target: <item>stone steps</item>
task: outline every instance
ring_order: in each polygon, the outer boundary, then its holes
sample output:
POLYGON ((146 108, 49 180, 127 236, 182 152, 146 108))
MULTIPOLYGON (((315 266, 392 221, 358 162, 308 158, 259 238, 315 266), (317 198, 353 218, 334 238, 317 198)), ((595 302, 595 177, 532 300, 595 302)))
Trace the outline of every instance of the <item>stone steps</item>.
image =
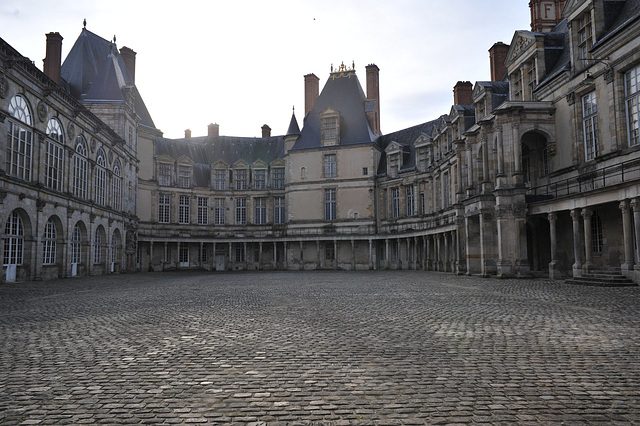
POLYGON ((590 286, 611 287, 638 286, 638 284, 626 277, 620 272, 616 271, 603 271, 593 270, 588 273, 584 273, 582 277, 576 277, 566 280, 565 283, 569 284, 590 286))

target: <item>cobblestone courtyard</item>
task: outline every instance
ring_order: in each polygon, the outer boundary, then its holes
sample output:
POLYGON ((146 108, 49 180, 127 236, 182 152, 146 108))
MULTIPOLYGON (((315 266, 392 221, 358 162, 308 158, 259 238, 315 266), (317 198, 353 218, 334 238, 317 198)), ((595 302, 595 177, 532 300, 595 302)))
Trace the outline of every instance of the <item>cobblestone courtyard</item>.
POLYGON ((48 424, 115 423, 203 423, 438 424, 461 423, 577 424, 593 423, 618 424, 640 423, 640 288, 587 288, 545 280, 498 280, 409 271, 377 272, 288 272, 220 274, 192 273, 138 274, 1 285, 0 292, 0 423, 48 424))

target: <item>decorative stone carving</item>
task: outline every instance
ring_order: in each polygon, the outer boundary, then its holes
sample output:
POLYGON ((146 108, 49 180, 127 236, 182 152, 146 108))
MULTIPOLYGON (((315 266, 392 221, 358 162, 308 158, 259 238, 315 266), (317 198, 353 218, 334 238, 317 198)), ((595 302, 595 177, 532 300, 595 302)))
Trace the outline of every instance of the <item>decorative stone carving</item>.
POLYGON ((93 136, 90 141, 90 148, 92 153, 95 152, 97 146, 97 142, 95 138, 93 136))
POLYGON ((37 211, 41 213, 46 205, 46 201, 42 199, 37 199, 36 203, 37 211))
POLYGON ((557 146, 556 142, 552 142, 547 144, 547 152, 549 156, 555 156, 557 152, 557 146))
POLYGON ((612 69, 609 67, 607 67, 604 72, 603 76, 606 83, 612 83, 614 78, 614 74, 612 69))
POLYGON ((46 119, 48 110, 46 105, 43 101, 39 101, 37 105, 36 110, 38 118, 43 123, 46 119))
POLYGON ((67 127, 67 135, 70 140, 74 139, 76 135, 76 128, 74 124, 73 123, 69 123, 67 127))
POLYGON ((4 99, 5 98, 7 97, 9 88, 9 84, 7 79, 3 76, 0 76, 0 98, 4 99))
POLYGON ((567 104, 572 105, 575 103, 575 93, 573 92, 571 92, 566 95, 567 104))
POLYGON ((0 204, 3 203, 3 202, 7 195, 7 191, 0 189, 0 204))
POLYGON ((512 207, 513 213, 515 217, 525 217, 527 213, 527 207, 525 203, 514 203, 512 207))

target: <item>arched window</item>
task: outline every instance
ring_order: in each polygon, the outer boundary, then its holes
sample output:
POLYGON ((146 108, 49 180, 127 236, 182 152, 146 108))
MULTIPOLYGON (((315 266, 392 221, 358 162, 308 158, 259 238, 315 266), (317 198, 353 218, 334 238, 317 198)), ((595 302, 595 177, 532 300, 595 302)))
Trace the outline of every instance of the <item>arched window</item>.
POLYGON ((119 260, 119 256, 121 241, 119 230, 116 229, 113 234, 112 236, 111 247, 111 262, 116 264, 119 260))
POLYGON ((15 210, 9 217, 6 223, 5 230, 6 237, 4 241, 4 248, 3 265, 19 265, 23 263, 24 247, 24 228, 22 220, 15 210))
POLYGON ((100 264, 102 261, 102 250, 103 240, 104 228, 101 226, 99 226, 96 231, 94 238, 93 245, 93 264, 100 264))
POLYGON ((45 183, 48 188, 58 191, 62 191, 64 163, 64 151, 63 147, 64 141, 64 137, 61 124, 57 119, 53 118, 48 121, 46 132, 49 138, 47 146, 46 163, 46 174, 45 183))
POLYGON ((104 152, 102 149, 99 149, 97 157, 94 178, 95 200, 97 204, 101 205, 105 205, 106 195, 106 170, 105 168, 106 164, 104 152))
POLYGON ((113 208, 117 211, 122 211, 122 182, 120 164, 117 160, 113 169, 112 186, 113 208))
POLYGON ((27 181, 31 179, 32 154, 33 134, 30 128, 32 124, 31 113, 26 99, 20 95, 16 95, 10 101, 8 109, 9 114, 14 120, 9 120, 7 146, 6 169, 8 175, 27 181))
POLYGON ((79 135, 76 139, 76 151, 73 158, 74 165, 73 188, 73 195, 79 198, 86 199, 87 197, 87 153, 86 142, 83 136, 79 135))
POLYGON ((74 227, 71 240, 71 263, 77 264, 81 263, 81 234, 82 236, 81 230, 79 224, 76 224, 74 227))
POLYGON ((55 223, 51 217, 47 222, 44 229, 43 242, 43 264, 48 265, 55 264, 56 258, 56 234, 55 223))

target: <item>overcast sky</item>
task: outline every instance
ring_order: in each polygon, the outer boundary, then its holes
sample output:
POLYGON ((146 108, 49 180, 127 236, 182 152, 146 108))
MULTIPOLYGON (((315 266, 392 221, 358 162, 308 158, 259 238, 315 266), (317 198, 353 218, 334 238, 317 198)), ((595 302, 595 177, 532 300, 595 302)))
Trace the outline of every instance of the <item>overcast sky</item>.
POLYGON ((60 0, 1 0, 0 5, 0 36, 41 69, 45 51, 45 33, 58 31, 63 37, 63 59, 81 32, 83 19, 87 19, 87 29, 108 40, 115 35, 118 47, 127 46, 137 52, 136 83, 157 126, 169 138, 181 138, 188 127, 197 136, 205 135, 208 123, 219 123, 221 135, 260 137, 262 124, 270 125, 273 136, 286 133, 293 105, 301 127, 304 110, 304 74, 313 73, 319 77, 321 91, 329 75, 331 65, 354 64, 361 84, 365 89, 365 66, 374 62, 380 69, 381 127, 385 134, 436 118, 448 112, 453 101, 452 88, 458 80, 478 81, 490 79, 488 50, 497 40, 509 44, 516 30, 530 30, 529 0, 251 0, 205 1, 185 0, 175 2, 128 0, 60 0))

